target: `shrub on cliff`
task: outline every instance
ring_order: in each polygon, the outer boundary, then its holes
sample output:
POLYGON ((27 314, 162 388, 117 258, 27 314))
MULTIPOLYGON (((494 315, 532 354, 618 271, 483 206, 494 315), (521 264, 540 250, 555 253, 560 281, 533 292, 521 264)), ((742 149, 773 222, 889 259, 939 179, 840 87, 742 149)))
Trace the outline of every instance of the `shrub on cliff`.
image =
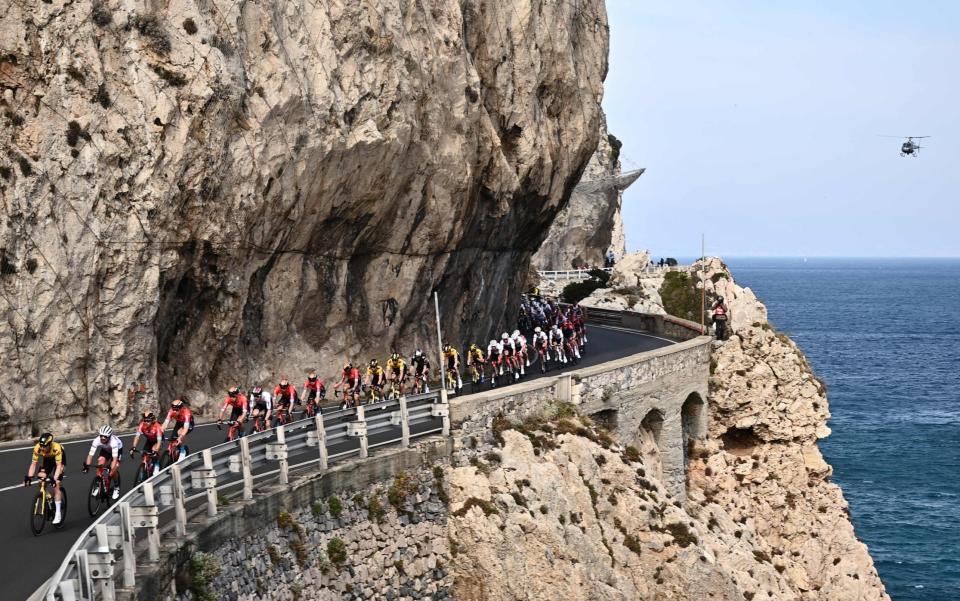
POLYGON ((191 556, 189 564, 189 572, 190 582, 189 589, 195 601, 214 601, 220 597, 211 589, 212 582, 221 573, 221 568, 215 556, 200 551, 191 556))
POLYGON ((683 272, 666 272, 660 293, 664 308, 670 315, 695 322, 700 322, 701 296, 696 286, 697 282, 690 274, 683 272))
POLYGON ((561 294, 563 301, 570 303, 577 303, 587 297, 593 292, 598 289, 606 287, 610 274, 600 269, 589 270, 590 278, 584 281, 571 283, 565 286, 561 294))

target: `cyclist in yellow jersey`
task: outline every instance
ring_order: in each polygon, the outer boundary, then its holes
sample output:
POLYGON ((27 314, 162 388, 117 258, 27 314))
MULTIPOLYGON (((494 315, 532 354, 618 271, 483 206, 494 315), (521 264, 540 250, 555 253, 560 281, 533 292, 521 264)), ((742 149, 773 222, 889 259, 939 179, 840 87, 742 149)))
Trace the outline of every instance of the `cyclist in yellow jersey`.
POLYGON ((367 384, 375 393, 376 399, 381 400, 383 399, 383 389, 386 379, 386 374, 385 372, 376 359, 372 359, 366 371, 367 384))
POLYGON ((448 372, 452 372, 455 374, 457 383, 457 388, 461 390, 463 386, 460 371, 460 352, 449 344, 445 344, 443 348, 443 356, 446 362, 446 368, 448 372))
POLYGON ((387 378, 392 381, 395 381, 398 385, 400 395, 403 395, 403 389, 405 381, 408 375, 408 368, 406 363, 398 352, 393 352, 386 363, 387 378))
POLYGON ((60 485, 65 464, 65 455, 62 445, 54 441, 52 433, 43 433, 33 448, 32 460, 24 479, 24 486, 29 486, 34 476, 38 471, 38 463, 40 463, 38 476, 42 478, 53 474, 54 484, 55 516, 53 522, 54 526, 62 521, 62 497, 60 485))
POLYGON ((476 375, 473 381, 482 383, 484 381, 483 366, 485 362, 483 351, 475 344, 471 344, 467 353, 467 366, 472 367, 476 375))

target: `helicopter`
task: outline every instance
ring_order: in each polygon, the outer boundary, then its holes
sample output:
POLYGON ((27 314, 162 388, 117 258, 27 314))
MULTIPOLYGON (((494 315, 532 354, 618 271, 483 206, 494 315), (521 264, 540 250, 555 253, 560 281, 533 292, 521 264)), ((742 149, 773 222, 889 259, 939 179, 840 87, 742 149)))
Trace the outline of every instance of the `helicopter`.
POLYGON ((913 156, 915 157, 919 155, 919 149, 922 148, 915 140, 931 137, 929 136, 880 136, 883 137, 889 137, 907 140, 903 143, 900 150, 900 156, 913 156))

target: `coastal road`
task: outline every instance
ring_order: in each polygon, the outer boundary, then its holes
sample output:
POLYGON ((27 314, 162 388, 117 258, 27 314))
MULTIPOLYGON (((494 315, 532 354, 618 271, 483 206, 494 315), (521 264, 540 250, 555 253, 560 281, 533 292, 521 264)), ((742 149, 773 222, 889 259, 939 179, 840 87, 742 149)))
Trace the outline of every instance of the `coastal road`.
MULTIPOLYGON (((0 450, 0 579, 4 584, 3 599, 25 599, 53 574, 76 539, 92 523, 86 508, 86 498, 93 473, 82 474, 80 470, 93 436, 62 443, 67 457, 64 485, 68 492, 69 504, 65 527, 55 531, 49 523, 40 537, 33 536, 29 526, 29 514, 36 487, 24 488, 21 481, 31 460, 31 446, 24 445, 0 450)), ((672 340, 626 330, 588 325, 588 346, 579 367, 585 367, 673 344, 672 340)), ((219 431, 214 424, 202 424, 197 426, 187 439, 192 453, 223 442, 226 431, 219 431)), ((133 482, 140 456, 132 460, 127 453, 132 442, 132 435, 121 435, 125 451, 121 467, 121 481, 125 492, 133 482)), ((535 365, 523 381, 541 377, 535 365)), ((419 426, 420 431, 437 426, 425 423, 419 426)), ((396 432, 379 435, 384 438, 399 436, 396 432)), ((302 460, 292 455, 291 465, 302 460)), ((466 383, 463 392, 469 392, 470 384, 466 383)), ((371 436, 370 445, 376 444, 377 439, 371 436)), ((353 441, 341 444, 359 444, 353 441)))

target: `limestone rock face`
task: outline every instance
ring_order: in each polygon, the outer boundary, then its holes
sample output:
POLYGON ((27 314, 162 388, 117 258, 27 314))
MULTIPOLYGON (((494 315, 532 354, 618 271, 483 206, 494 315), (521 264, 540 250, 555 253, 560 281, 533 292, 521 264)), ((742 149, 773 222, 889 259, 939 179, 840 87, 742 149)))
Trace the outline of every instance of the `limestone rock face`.
POLYGON ((26 1, 8 4, 0 19, 0 80, 4 125, 0 132, 1 329, 0 410, 4 436, 30 435, 30 426, 62 432, 105 420, 126 421, 142 406, 185 392, 201 410, 218 390, 237 381, 250 385, 287 373, 294 379, 311 366, 323 368, 363 353, 427 343, 431 292, 439 290, 445 336, 463 340, 502 321, 525 276, 527 265, 597 146, 609 39, 602 0, 573 3, 532 0, 501 5, 475 1, 331 3, 277 2, 220 4, 164 0, 142 4, 110 0, 26 1))
POLYGON ((621 209, 622 203, 622 192, 642 175, 643 169, 622 173, 618 158, 620 142, 608 136, 605 120, 600 131, 598 148, 589 161, 580 181, 574 189, 568 204, 556 217, 546 238, 532 259, 532 267, 541 270, 564 270, 578 268, 583 265, 598 267, 603 265, 604 256, 608 249, 612 249, 618 258, 623 257, 626 249, 621 209))

